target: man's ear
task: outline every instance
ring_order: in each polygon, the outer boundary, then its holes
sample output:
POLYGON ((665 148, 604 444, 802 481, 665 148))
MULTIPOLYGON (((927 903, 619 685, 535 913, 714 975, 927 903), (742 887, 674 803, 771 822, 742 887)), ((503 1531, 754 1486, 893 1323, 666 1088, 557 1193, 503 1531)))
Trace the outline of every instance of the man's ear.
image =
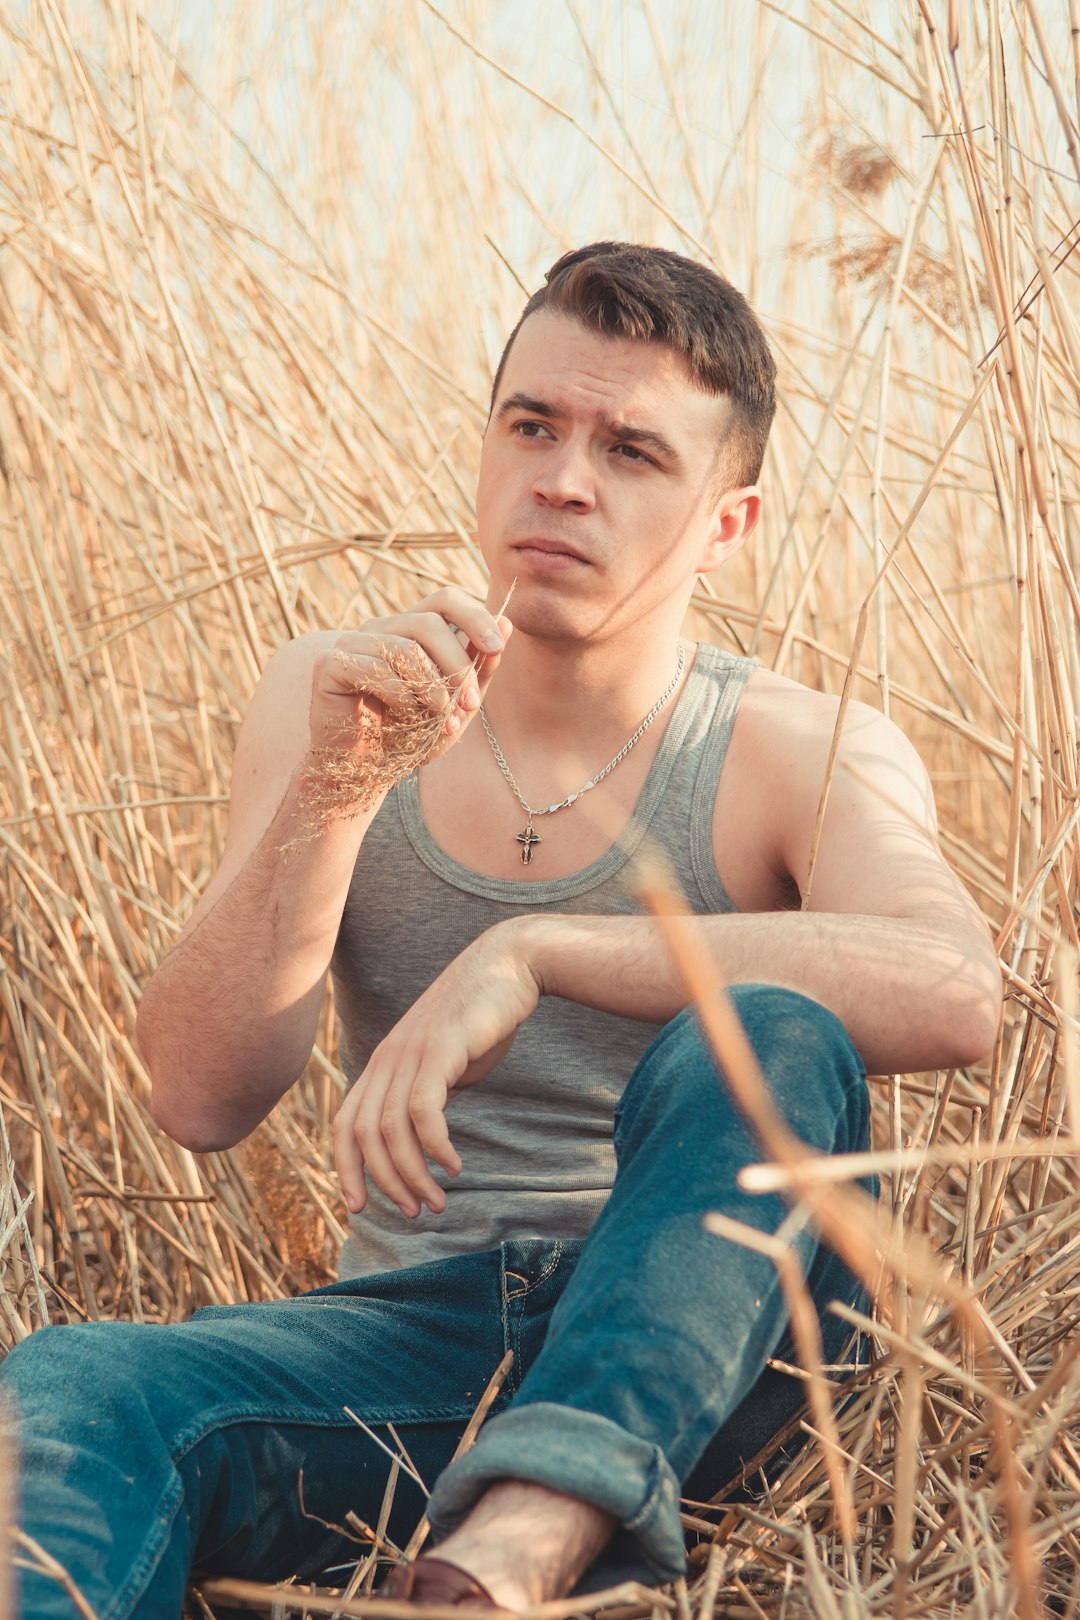
POLYGON ((734 554, 757 526, 760 518, 762 497, 759 487, 755 485, 726 491, 718 498, 714 511, 710 534, 697 568, 697 572, 706 573, 718 567, 734 554))

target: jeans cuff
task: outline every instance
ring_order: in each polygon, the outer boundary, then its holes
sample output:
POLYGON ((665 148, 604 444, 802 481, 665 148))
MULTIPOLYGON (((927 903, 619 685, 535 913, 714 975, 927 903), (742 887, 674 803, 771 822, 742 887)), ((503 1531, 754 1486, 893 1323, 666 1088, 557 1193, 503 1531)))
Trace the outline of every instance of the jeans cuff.
POLYGON ((672 1581, 686 1572, 685 1549, 679 1510, 679 1483, 662 1451, 603 1416, 554 1403, 538 1402, 512 1408, 486 1423, 471 1451, 448 1467, 436 1482, 427 1508, 435 1535, 446 1536, 465 1518, 487 1487, 505 1479, 541 1484, 609 1512, 637 1539, 644 1559, 658 1582, 672 1581))

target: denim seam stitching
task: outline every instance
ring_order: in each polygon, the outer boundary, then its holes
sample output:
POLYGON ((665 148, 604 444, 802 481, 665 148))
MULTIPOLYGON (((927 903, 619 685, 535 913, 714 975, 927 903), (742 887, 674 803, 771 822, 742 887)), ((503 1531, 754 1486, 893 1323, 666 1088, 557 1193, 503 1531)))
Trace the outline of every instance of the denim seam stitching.
POLYGON ((525 1322, 524 1296, 518 1306, 515 1333, 515 1366, 519 1371, 519 1382, 522 1360, 522 1344, 525 1322))
MULTIPOLYGON (((500 1315, 503 1334, 504 1351, 513 1351, 513 1362, 508 1371, 506 1383, 508 1391, 516 1392, 519 1386, 517 1349, 510 1320, 510 1309, 511 1297, 506 1286, 507 1273, 504 1266, 501 1279, 500 1296, 500 1315)), ((516 1294, 512 1297, 517 1298, 516 1294)))
POLYGON ((505 1280, 511 1278, 520 1283, 522 1287, 512 1290, 508 1287, 505 1288, 505 1296, 507 1301, 519 1299, 529 1292, 530 1285, 527 1278, 506 1269, 503 1274, 505 1280))
POLYGON ((561 1239, 555 1241, 551 1259, 546 1266, 532 1281, 527 1283, 522 1295, 531 1293, 553 1274, 560 1264, 563 1248, 563 1243, 561 1239))
MULTIPOLYGON (((508 1304, 511 1298, 518 1303, 514 1328, 514 1368, 519 1372, 518 1387, 520 1387, 520 1372, 522 1356, 522 1342, 524 1330, 524 1299, 553 1274, 558 1267, 562 1256, 563 1246, 562 1240, 556 1240, 550 1260, 539 1274, 521 1290, 511 1296, 507 1290, 507 1298, 508 1304)), ((504 1275, 518 1275, 511 1272, 504 1275)))
POLYGON ((633 1517, 623 1521, 625 1529, 634 1532, 645 1527, 660 1511, 663 1505, 661 1500, 663 1487, 662 1470, 658 1465, 658 1459, 654 1448, 650 1473, 650 1480, 643 1503, 633 1517))
POLYGON ((106 1610, 101 1612, 101 1620, 117 1620, 129 1613, 132 1601, 143 1594, 154 1570, 159 1563, 169 1529, 175 1518, 184 1494, 183 1483, 174 1465, 172 1481, 162 1496, 155 1512, 153 1528, 146 1538, 140 1555, 130 1571, 126 1580, 106 1610))

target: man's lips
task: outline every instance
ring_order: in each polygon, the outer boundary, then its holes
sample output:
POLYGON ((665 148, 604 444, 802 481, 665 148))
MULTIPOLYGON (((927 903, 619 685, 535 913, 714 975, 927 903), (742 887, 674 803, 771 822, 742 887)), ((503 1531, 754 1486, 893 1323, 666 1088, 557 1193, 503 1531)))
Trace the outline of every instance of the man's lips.
POLYGON ((580 551, 564 542, 535 536, 531 536, 512 542, 512 549, 521 552, 537 552, 554 559, 558 558, 585 563, 589 561, 580 551))

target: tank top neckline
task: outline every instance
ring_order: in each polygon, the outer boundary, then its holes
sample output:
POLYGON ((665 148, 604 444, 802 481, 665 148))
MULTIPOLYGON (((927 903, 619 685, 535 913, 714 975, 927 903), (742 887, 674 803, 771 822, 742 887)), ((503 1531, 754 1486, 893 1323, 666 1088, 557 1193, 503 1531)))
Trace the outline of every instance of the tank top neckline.
POLYGON ((709 697, 709 669, 740 664, 740 658, 708 643, 698 642, 693 660, 639 797, 619 836, 600 857, 582 869, 561 878, 524 883, 490 877, 460 863, 443 849, 430 833, 420 804, 418 771, 401 782, 395 792, 404 831, 417 857, 439 878, 459 890, 520 907, 524 901, 537 906, 570 899, 609 880, 632 859, 647 834, 698 706, 709 697))

